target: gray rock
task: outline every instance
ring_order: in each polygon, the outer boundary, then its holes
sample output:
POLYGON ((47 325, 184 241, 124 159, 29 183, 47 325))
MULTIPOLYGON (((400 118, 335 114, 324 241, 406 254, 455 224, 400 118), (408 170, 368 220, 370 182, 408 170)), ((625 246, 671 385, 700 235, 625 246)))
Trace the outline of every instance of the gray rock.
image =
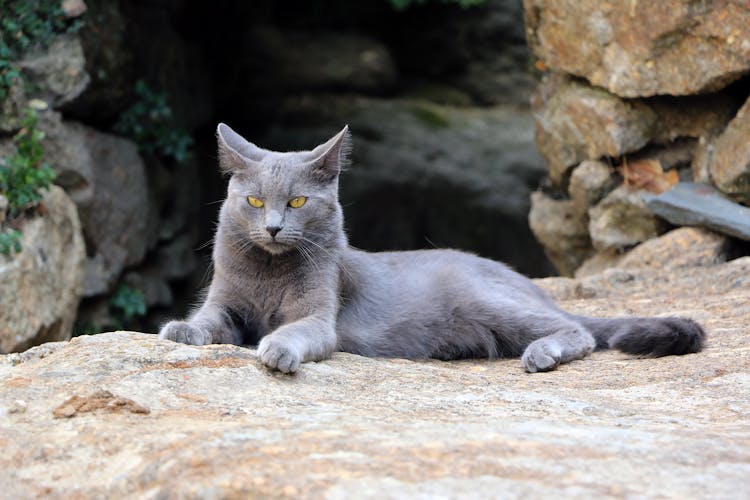
POLYGON ((85 28, 79 34, 91 78, 90 85, 76 100, 65 107, 67 113, 88 123, 113 123, 129 103, 133 92, 134 82, 142 75, 136 75, 136 61, 133 44, 139 41, 132 32, 134 21, 129 22, 123 12, 125 3, 117 1, 90 1, 85 16, 85 28))
POLYGON ((588 231, 586 215, 577 211, 572 200, 557 200, 550 198, 539 192, 533 192, 531 198, 532 204, 529 216, 529 224, 535 236, 544 247, 546 253, 562 276, 572 276, 575 270, 590 256, 593 251, 588 231))
POLYGON ((251 58, 243 58, 237 61, 238 78, 248 82, 251 88, 256 85, 261 92, 268 92, 270 88, 275 92, 334 90, 354 91, 373 94, 382 94, 392 89, 397 80, 396 67, 387 48, 378 41, 360 35, 332 32, 281 31, 271 27, 258 27, 249 32, 245 42, 248 46, 245 52, 256 54, 251 58))
POLYGON ((169 280, 182 279, 190 275, 196 267, 195 246, 195 240, 192 234, 188 233, 184 233, 169 242, 160 246, 156 251, 156 255, 157 267, 161 276, 169 280))
POLYGON ((712 186, 704 184, 680 182, 672 189, 659 195, 643 194, 647 206, 652 212, 676 225, 689 225, 706 227, 725 234, 746 240, 750 240, 750 208, 744 207, 728 199, 712 186))
POLYGON ((600 203, 589 210, 589 231, 593 245, 598 250, 605 250, 609 249, 620 250, 629 248, 659 235, 664 229, 663 225, 646 206, 642 198, 645 192, 624 186, 620 186, 604 198, 600 203))
POLYGON ((58 182, 69 191, 77 205, 88 247, 89 257, 86 264, 85 297, 106 293, 114 285, 123 269, 142 261, 147 249, 148 237, 147 227, 149 208, 148 188, 143 161, 139 155, 137 146, 131 141, 112 135, 102 133, 74 122, 61 121, 57 114, 46 114, 40 122, 40 129, 45 132, 45 155, 50 164, 58 173, 58 182))
POLYGON ((79 36, 72 34, 64 34, 55 37, 49 47, 26 54, 18 64, 26 75, 33 90, 31 96, 42 99, 50 104, 53 108, 58 108, 72 101, 82 93, 89 84, 90 78, 86 70, 82 45, 79 36))
POLYGON ((78 338, 0 357, 0 425, 4 440, 0 463, 0 480, 6 497, 24 497, 335 498, 594 497, 643 498, 748 498, 750 450, 745 446, 750 399, 745 397, 750 383, 750 308, 750 257, 720 265, 668 273, 654 271, 608 274, 606 279, 575 280, 559 278, 537 281, 550 292, 594 293, 585 301, 572 294, 561 304, 573 312, 600 316, 678 313, 699 319, 711 333, 708 350, 694 355, 641 359, 605 350, 546 374, 524 374, 517 359, 415 362, 397 359, 370 359, 338 352, 328 361, 305 364, 295 377, 269 372, 258 361, 254 350, 228 345, 190 346, 159 340, 154 335, 120 332, 78 338), (99 391, 108 391, 123 404, 97 407, 99 391), (92 405, 65 409, 72 395, 92 405))
POLYGON ((545 275, 552 270, 528 227, 529 196, 545 174, 545 166, 534 145, 532 117, 528 111, 502 107, 470 108, 437 105, 423 100, 317 96, 313 98, 290 98, 285 105, 279 127, 256 142, 276 150, 301 150, 320 142, 348 122, 353 133, 353 165, 341 177, 341 189, 348 231, 354 245, 377 250, 423 248, 435 246, 470 249, 482 255, 509 262, 523 272, 534 276, 545 275))
POLYGON ((170 287, 166 279, 160 269, 152 267, 142 270, 129 272, 125 275, 123 280, 126 284, 143 293, 148 308, 172 305, 173 295, 170 287))
POLYGON ((69 339, 77 306, 81 296, 83 285, 85 249, 76 207, 63 190, 53 185, 43 198, 44 216, 38 215, 26 220, 22 227, 22 252, 8 256, 0 255, 0 352, 21 351, 45 342, 69 339))

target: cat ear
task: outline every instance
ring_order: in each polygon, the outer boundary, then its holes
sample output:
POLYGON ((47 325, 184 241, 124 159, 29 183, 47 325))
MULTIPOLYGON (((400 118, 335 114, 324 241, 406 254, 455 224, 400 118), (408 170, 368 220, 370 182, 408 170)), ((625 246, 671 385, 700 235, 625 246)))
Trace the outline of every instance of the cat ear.
POLYGON ((347 125, 336 135, 326 142, 318 146, 310 152, 312 159, 311 163, 313 176, 323 182, 330 182, 338 176, 342 169, 349 165, 350 161, 349 157, 351 150, 351 135, 347 125))
POLYGON ((261 161, 266 155, 268 151, 261 148, 248 141, 234 131, 224 123, 219 123, 216 133, 218 142, 219 162, 221 171, 226 174, 230 174, 246 170, 249 165, 261 161))

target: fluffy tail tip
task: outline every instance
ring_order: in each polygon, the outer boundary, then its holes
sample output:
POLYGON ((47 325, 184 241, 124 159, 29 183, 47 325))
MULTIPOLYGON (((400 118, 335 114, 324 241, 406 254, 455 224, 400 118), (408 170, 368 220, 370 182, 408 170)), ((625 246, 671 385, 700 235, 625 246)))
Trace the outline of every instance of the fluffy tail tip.
POLYGON ((633 327, 615 334, 609 340, 609 346, 627 353, 638 355, 659 357, 669 355, 680 355, 698 352, 705 346, 707 335, 702 326, 693 320, 685 318, 673 317, 671 318, 643 318, 633 327))

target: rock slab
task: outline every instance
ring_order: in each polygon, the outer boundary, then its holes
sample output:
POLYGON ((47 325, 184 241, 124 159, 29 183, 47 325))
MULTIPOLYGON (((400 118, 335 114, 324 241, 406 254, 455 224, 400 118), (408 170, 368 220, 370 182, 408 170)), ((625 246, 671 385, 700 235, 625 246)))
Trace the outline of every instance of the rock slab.
POLYGON ((750 209, 729 200, 711 185, 685 182, 677 184, 673 189, 659 195, 647 194, 643 196, 647 206, 652 212, 674 224, 706 227, 727 235, 750 241, 750 209))
POLYGON ((573 312, 596 315, 673 313, 691 316, 705 324, 712 336, 704 353, 644 360, 605 350, 546 374, 524 374, 517 359, 451 362, 372 359, 338 353, 325 362, 305 364, 295 377, 265 371, 251 349, 222 345, 196 347, 161 341, 152 335, 118 332, 48 344, 0 358, 0 486, 7 497, 84 498, 118 497, 187 498, 456 498, 477 495, 495 499, 553 495, 557 498, 747 498, 750 494, 750 421, 750 336, 750 257, 715 266, 685 269, 675 274, 617 269, 583 280, 552 278, 537 281, 573 312))

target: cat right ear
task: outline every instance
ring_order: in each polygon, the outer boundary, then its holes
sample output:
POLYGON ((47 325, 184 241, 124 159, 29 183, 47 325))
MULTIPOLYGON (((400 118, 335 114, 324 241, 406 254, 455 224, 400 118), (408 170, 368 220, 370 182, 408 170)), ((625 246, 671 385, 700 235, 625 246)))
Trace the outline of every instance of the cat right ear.
POLYGON ((268 151, 261 148, 248 141, 234 131, 224 123, 219 123, 216 133, 217 137, 220 169, 224 174, 231 174, 239 172, 246 171, 249 166, 262 160, 267 155, 268 151))

